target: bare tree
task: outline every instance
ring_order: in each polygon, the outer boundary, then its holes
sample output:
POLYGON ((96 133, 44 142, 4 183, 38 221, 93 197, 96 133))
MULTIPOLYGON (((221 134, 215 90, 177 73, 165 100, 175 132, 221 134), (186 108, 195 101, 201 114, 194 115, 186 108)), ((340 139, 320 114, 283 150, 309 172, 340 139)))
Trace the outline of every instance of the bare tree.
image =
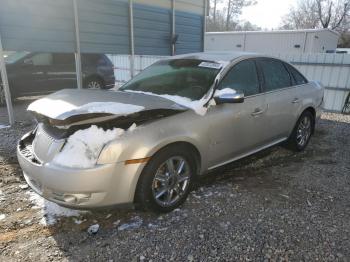
POLYGON ((210 0, 210 15, 207 19, 207 31, 225 31, 236 30, 239 24, 241 26, 239 19, 239 15, 241 14, 243 7, 255 4, 255 0, 210 0), (218 8, 220 4, 221 8, 218 8))
POLYGON ((227 1, 226 14, 226 30, 229 30, 230 24, 230 22, 238 17, 242 12, 242 8, 248 6, 250 6, 256 4, 256 1, 254 0, 229 0, 227 1))
POLYGON ((296 7, 291 9, 289 13, 284 17, 283 22, 282 28, 287 29, 295 29, 318 28, 327 28, 343 32, 349 30, 350 16, 350 0, 299 0, 299 1, 296 7))

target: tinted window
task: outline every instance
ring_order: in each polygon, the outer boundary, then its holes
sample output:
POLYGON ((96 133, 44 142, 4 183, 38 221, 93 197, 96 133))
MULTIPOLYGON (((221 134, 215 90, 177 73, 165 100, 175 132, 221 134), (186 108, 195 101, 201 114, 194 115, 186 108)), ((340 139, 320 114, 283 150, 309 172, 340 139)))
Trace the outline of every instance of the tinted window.
POLYGON ((43 66, 52 65, 52 54, 48 53, 42 53, 32 56, 31 60, 33 65, 36 66, 43 66))
POLYGON ((54 64, 57 65, 74 65, 75 63, 75 59, 74 54, 54 54, 54 64))
POLYGON ((293 67, 289 65, 288 66, 289 70, 291 73, 295 81, 295 84, 298 85, 306 84, 307 82, 306 78, 293 67))
POLYGON ((270 91, 274 90, 291 86, 291 81, 290 76, 288 72, 284 66, 283 63, 277 60, 269 59, 264 59, 259 61, 260 65, 262 71, 264 75, 265 91, 270 91))
POLYGON ((241 62, 234 66, 225 77, 221 83, 218 89, 231 88, 244 93, 246 97, 252 95, 259 93, 259 84, 256 67, 254 61, 250 60, 245 61, 241 62))

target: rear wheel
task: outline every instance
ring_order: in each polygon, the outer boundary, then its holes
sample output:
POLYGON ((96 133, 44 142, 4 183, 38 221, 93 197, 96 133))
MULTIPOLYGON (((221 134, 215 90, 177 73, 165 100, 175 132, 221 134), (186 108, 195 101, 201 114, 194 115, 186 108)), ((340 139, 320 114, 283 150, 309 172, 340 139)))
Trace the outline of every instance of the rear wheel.
POLYGON ((150 210, 158 212, 169 212, 181 205, 186 199, 189 193, 192 182, 196 173, 195 159, 189 150, 186 151, 185 148, 181 147, 171 146, 160 151, 153 157, 143 170, 139 180, 135 196, 135 200, 139 208, 145 210, 150 210))
POLYGON ((305 111, 299 118, 293 131, 287 142, 288 147, 294 151, 301 151, 305 149, 308 144, 314 129, 314 123, 315 125, 314 117, 312 113, 308 111, 305 111))
POLYGON ((85 88, 88 89, 102 89, 104 88, 104 84, 102 80, 97 77, 90 77, 92 78, 88 78, 85 83, 85 88))

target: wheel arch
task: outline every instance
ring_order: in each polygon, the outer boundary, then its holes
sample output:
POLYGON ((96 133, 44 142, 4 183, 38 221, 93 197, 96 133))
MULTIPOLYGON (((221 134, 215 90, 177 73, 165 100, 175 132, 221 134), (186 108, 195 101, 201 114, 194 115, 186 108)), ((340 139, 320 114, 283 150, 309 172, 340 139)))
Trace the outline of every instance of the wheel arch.
POLYGON ((167 144, 163 145, 155 150, 151 157, 155 156, 158 153, 162 150, 163 150, 170 147, 182 147, 186 149, 191 151, 193 153, 196 164, 196 170, 197 174, 195 175, 199 175, 201 171, 202 157, 200 152, 196 146, 192 143, 187 141, 178 141, 174 142, 171 142, 167 144))
POLYGON ((312 114, 313 118, 312 133, 314 133, 315 129, 316 112, 315 108, 311 106, 309 106, 303 110, 299 117, 305 112, 310 112, 312 114))

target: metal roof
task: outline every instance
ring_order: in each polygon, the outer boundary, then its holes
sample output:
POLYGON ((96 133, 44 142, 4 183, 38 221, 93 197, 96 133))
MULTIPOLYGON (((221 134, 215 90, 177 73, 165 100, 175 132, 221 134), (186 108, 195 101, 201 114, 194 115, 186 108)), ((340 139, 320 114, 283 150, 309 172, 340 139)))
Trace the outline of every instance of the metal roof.
POLYGON ((211 35, 221 35, 240 34, 271 34, 271 33, 275 34, 279 34, 298 33, 308 33, 325 32, 327 31, 335 34, 339 36, 340 35, 337 31, 329 29, 325 28, 327 29, 311 29, 285 30, 281 30, 261 31, 233 31, 213 32, 206 32, 206 34, 211 35))

